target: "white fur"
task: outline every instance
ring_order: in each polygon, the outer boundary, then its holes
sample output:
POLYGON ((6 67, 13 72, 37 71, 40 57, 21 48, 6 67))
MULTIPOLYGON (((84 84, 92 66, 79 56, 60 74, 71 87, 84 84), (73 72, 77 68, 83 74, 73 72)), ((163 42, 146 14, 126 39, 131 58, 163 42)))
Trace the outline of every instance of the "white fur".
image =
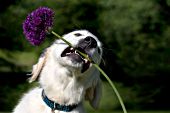
MULTIPOLYGON (((43 88, 48 98, 60 104, 68 105, 71 104, 79 104, 77 108, 73 109, 70 113, 85 113, 85 111, 83 105, 83 101, 87 99, 90 103, 92 107, 96 108, 98 107, 101 96, 101 81, 99 75, 99 71, 91 64, 89 69, 83 73, 81 73, 82 65, 82 63, 75 62, 68 57, 61 57, 61 53, 69 46, 66 44, 61 40, 57 40, 49 47, 48 47, 44 53, 39 59, 38 63, 33 66, 32 77, 30 78, 30 82, 35 81, 39 75, 39 81, 41 88, 38 87, 33 89, 24 95, 20 102, 19 103, 15 108, 13 113, 52 113, 51 108, 48 107, 43 101, 41 95, 43 88)), ((89 32, 85 30, 77 30, 63 36, 66 40, 67 40, 74 46, 78 45, 79 40, 83 39, 88 36, 92 37, 97 41, 97 45, 100 50, 101 48, 101 44, 99 40, 94 35, 89 32), (78 33, 82 34, 83 35, 77 37, 73 34, 78 33)), ((99 54, 97 48, 94 48, 90 50, 91 56, 94 61, 99 64, 101 60, 101 54, 99 54)), ((55 110, 55 113, 64 113, 63 111, 59 111, 55 110)))

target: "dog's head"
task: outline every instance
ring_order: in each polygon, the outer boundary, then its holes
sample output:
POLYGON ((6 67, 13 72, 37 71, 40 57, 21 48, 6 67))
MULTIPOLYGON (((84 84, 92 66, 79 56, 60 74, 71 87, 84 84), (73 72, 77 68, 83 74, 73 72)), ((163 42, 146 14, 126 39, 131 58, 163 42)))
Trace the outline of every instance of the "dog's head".
POLYGON ((94 35, 87 31, 83 30, 79 31, 75 31, 65 35, 64 34, 64 38, 72 44, 74 48, 70 47, 62 41, 61 40, 57 40, 53 45, 55 49, 54 50, 54 57, 58 60, 60 64, 73 69, 73 70, 75 69, 81 71, 81 73, 83 73, 88 70, 91 66, 91 63, 80 54, 77 51, 77 50, 88 55, 88 57, 94 61, 95 63, 99 64, 101 59, 102 50, 101 48, 101 44, 99 40, 94 35))
POLYGON ((47 62, 50 58, 51 65, 58 65, 62 67, 65 67, 71 71, 76 71, 76 73, 80 73, 77 75, 81 75, 88 72, 92 67, 92 64, 80 54, 77 51, 77 50, 83 53, 88 54, 86 55, 96 63, 99 64, 101 60, 102 54, 101 42, 98 39, 98 38, 91 33, 86 30, 76 30, 78 31, 74 31, 63 36, 63 38, 70 42, 72 44, 73 48, 67 45, 64 41, 60 40, 57 40, 48 48, 46 50, 41 56, 37 64, 33 66, 33 75, 30 81, 34 81, 40 73, 43 67, 47 62))

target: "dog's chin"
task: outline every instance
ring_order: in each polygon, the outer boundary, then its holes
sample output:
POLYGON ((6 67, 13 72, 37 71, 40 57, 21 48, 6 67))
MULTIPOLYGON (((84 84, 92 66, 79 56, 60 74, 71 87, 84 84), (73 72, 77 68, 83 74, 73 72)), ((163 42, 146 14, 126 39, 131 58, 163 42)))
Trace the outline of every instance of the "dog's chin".
POLYGON ((89 69, 90 67, 90 61, 89 61, 82 56, 74 49, 70 47, 68 47, 62 52, 61 57, 68 57, 69 59, 69 61, 70 59, 73 65, 71 66, 76 65, 78 66, 75 68, 81 67, 81 73, 83 73, 89 69))

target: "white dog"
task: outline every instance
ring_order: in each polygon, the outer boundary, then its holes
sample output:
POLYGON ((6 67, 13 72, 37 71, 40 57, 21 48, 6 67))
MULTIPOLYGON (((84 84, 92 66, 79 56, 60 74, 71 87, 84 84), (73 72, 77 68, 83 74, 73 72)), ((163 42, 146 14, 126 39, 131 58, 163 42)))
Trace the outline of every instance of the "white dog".
POLYGON ((40 57, 38 63, 33 66, 32 75, 29 82, 31 82, 39 78, 40 87, 35 88, 25 94, 19 103, 15 108, 13 113, 63 113, 67 112, 74 113, 85 113, 83 105, 83 100, 88 100, 93 108, 97 108, 101 97, 101 81, 99 75, 99 71, 87 60, 76 51, 77 50, 87 54, 95 63, 99 64, 101 60, 102 54, 101 44, 97 37, 85 30, 78 30, 67 34, 62 37, 70 42, 74 48, 70 47, 65 43, 61 40, 57 40, 49 47, 46 50, 40 57))

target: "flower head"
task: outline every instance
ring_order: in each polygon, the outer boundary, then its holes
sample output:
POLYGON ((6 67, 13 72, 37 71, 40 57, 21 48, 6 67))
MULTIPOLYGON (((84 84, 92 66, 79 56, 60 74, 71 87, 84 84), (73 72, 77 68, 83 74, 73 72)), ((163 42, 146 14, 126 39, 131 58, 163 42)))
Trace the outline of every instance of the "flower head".
POLYGON ((46 34, 50 28, 51 28, 53 24, 54 12, 53 10, 47 7, 41 7, 37 9, 32 12, 27 16, 25 21, 23 23, 23 32, 26 37, 27 40, 33 45, 40 45, 44 40, 46 36, 46 34))

